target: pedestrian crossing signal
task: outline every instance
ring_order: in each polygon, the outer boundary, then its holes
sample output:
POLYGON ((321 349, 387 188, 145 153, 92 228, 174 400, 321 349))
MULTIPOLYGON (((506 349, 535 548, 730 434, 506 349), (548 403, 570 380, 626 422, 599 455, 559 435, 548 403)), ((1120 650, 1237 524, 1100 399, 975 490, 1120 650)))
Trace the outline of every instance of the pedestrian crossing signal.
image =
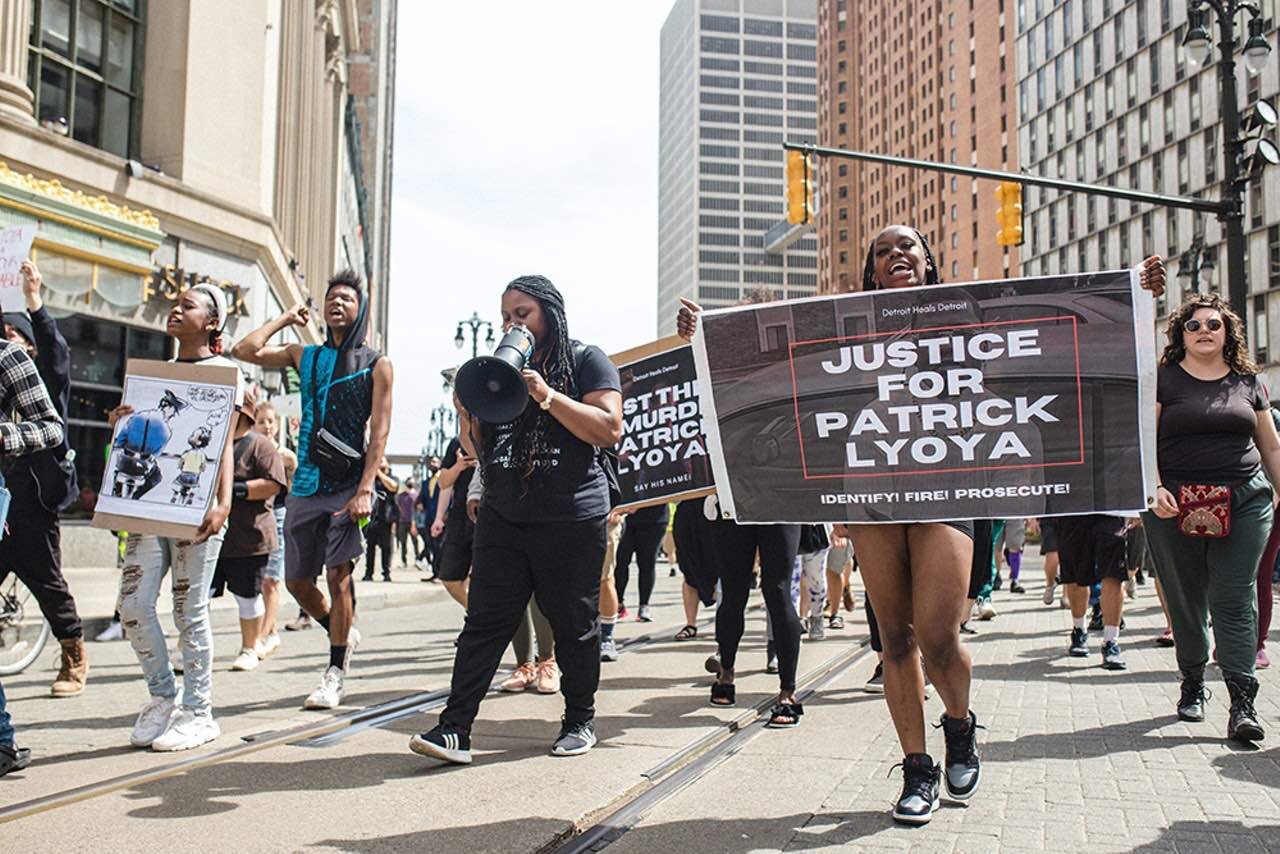
POLYGON ((1022 186, 1019 182, 1003 181, 996 186, 996 196, 999 206, 997 213, 997 223, 999 227, 996 238, 997 244, 1005 247, 1023 245, 1023 227, 1022 186))
POLYGON ((813 180, 808 157, 802 151, 791 149, 787 151, 786 174, 787 222, 793 225, 808 223, 813 215, 813 180))

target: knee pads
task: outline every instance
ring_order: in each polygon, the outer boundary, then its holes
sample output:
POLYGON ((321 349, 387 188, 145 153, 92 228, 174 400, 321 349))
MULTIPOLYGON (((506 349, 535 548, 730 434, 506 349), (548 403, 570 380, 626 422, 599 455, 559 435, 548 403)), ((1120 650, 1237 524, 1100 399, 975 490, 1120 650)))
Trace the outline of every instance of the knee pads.
POLYGON ((253 597, 245 597, 232 593, 238 604, 240 619, 247 620, 262 617, 265 613, 265 608, 262 595, 258 594, 253 597))

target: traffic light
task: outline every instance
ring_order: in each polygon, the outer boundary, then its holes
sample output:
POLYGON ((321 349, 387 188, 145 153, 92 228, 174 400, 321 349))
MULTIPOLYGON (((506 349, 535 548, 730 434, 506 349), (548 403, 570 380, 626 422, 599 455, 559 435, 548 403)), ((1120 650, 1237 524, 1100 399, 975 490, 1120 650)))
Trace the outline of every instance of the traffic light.
POLYGON ((1001 246, 1017 246, 1023 244, 1022 193, 1022 186, 1019 182, 1003 181, 996 186, 996 196, 999 206, 997 217, 999 228, 996 238, 997 244, 1001 246))
POLYGON ((808 157, 801 150, 789 149, 787 153, 786 172, 786 181, 787 221, 794 225, 808 223, 813 213, 813 179, 808 157))

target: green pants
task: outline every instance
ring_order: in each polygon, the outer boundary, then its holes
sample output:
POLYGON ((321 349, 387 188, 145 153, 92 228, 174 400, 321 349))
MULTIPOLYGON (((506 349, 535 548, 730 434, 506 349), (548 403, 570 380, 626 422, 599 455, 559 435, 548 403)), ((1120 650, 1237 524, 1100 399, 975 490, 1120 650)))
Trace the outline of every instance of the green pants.
POLYGON ((1231 534, 1221 539, 1188 537, 1179 532, 1176 519, 1161 519, 1148 511, 1143 518, 1149 546, 1165 596, 1175 640, 1177 664, 1183 672, 1197 672, 1208 662, 1210 649, 1208 618, 1212 616, 1217 660, 1224 674, 1253 675, 1257 645, 1257 613, 1256 582, 1259 562, 1269 535, 1273 517, 1271 485, 1261 472, 1232 492, 1231 534))

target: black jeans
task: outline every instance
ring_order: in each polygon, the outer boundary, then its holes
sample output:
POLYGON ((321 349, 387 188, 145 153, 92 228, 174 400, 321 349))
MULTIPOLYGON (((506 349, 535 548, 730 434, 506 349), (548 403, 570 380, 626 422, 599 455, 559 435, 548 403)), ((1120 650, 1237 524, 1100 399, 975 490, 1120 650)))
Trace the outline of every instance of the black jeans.
POLYGON ((55 637, 60 640, 83 637, 83 630, 76 606, 61 570, 60 529, 58 516, 47 511, 34 500, 15 496, 8 522, 9 531, 0 543, 0 581, 12 571, 34 596, 55 637))
POLYGON ((395 521, 395 535, 401 558, 402 564, 409 566, 408 556, 409 552, 408 547, 411 541, 413 545, 413 551, 416 560, 419 550, 417 535, 411 535, 412 523, 405 521, 395 521))
POLYGON ((634 524, 628 517, 617 550, 617 557, 615 569, 615 581, 619 603, 624 603, 626 589, 629 582, 630 566, 633 556, 637 564, 639 580, 639 605, 648 606, 655 583, 657 553, 667 527, 666 518, 656 523, 647 523, 634 524))
POLYGON ((381 548, 381 555, 382 573, 384 577, 390 575, 392 556, 392 531, 389 523, 377 522, 370 522, 365 529, 366 547, 367 551, 365 576, 373 576, 377 555, 377 550, 381 548))
POLYGON ((756 554, 760 556, 762 589, 778 658, 780 689, 787 692, 795 689, 801 633, 799 618, 791 600, 791 582, 799 545, 800 525, 739 525, 729 519, 713 523, 721 567, 721 586, 723 597, 716 614, 716 634, 722 668, 733 669, 740 640, 744 630, 744 614, 750 591, 756 554))
POLYGON ((565 719, 569 725, 589 721, 594 718, 594 697, 600 678, 599 592, 606 547, 606 521, 604 517, 576 522, 514 523, 482 505, 475 528, 473 558, 465 624, 457 644, 448 703, 440 718, 440 724, 469 732, 505 650, 520 624, 532 594, 552 627, 556 658, 562 673, 561 689, 566 704, 565 719))

